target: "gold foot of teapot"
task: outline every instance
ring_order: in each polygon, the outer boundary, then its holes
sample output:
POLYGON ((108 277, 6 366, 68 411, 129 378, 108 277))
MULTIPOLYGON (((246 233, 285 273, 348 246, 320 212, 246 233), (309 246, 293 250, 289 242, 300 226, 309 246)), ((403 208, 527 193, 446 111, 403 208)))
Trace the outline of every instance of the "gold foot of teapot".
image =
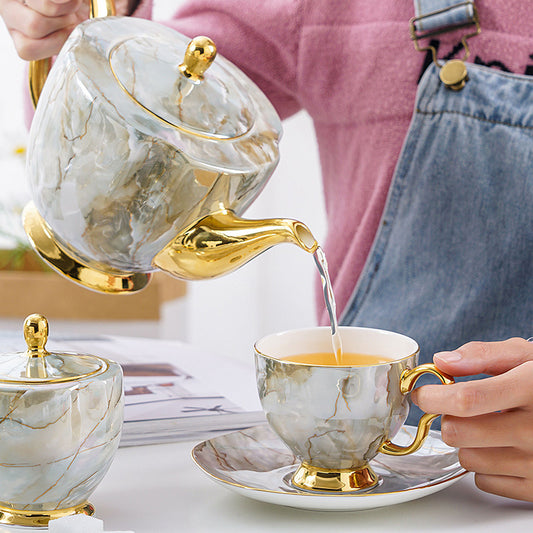
POLYGON ((23 226, 33 248, 45 262, 55 270, 69 279, 89 289, 99 292, 111 294, 120 294, 136 292, 146 287, 151 278, 151 274, 141 273, 122 273, 117 270, 109 269, 104 270, 85 264, 80 260, 74 258, 74 254, 68 252, 60 246, 54 237, 52 231, 38 212, 34 204, 30 202, 25 207, 23 213, 23 226))
MULTIPOLYGON (((153 259, 153 267, 180 279, 187 280, 209 279, 231 272, 274 245, 284 242, 294 243, 307 252, 314 253, 318 245, 310 231, 303 223, 294 220, 283 219, 245 220, 227 210, 221 210, 201 219, 187 228, 160 251, 153 259)), ((25 208, 23 214, 23 225, 32 245, 39 255, 51 266, 69 279, 89 289, 110 294, 132 293, 144 288, 150 280, 152 274, 124 272, 109 268, 102 269, 99 265, 91 265, 76 257, 72 251, 68 251, 58 243, 51 230, 31 202, 25 208)))

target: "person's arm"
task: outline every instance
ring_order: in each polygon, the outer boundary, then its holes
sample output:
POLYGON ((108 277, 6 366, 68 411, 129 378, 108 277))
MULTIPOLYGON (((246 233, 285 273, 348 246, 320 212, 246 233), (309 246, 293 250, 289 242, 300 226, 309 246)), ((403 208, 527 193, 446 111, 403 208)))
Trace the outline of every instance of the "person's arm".
POLYGON ((459 459, 464 468, 475 473, 476 484, 482 490, 507 497, 533 502, 533 343, 519 338, 498 342, 470 342, 451 352, 443 352, 434 356, 434 362, 440 370, 455 376, 465 376, 483 373, 494 376, 485 379, 458 383, 449 386, 427 385, 413 391, 412 399, 425 412, 444 414, 441 428, 443 441, 451 446, 459 448, 459 459))

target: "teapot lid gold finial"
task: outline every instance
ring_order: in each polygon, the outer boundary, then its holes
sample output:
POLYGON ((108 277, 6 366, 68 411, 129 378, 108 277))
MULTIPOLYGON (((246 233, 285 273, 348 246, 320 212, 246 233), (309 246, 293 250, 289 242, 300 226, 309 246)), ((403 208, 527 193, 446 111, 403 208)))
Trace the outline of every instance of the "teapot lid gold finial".
POLYGON ((45 348, 46 343, 48 338, 49 328, 47 319, 42 314, 31 314, 24 320, 23 331, 27 347, 26 355, 30 357, 43 357, 50 354, 45 348))
MULTIPOLYGON (((128 25, 121 28, 120 18, 116 18, 113 32, 106 26, 105 18, 85 26, 84 36, 88 42, 103 40, 102 47, 108 46, 95 67, 111 85, 103 87, 121 117, 136 128, 142 123, 142 130, 165 140, 165 145, 184 153, 188 161, 200 162, 210 168, 254 171, 264 164, 274 164, 277 160, 277 142, 282 131, 279 117, 269 101, 244 73, 224 58, 219 56, 215 43, 208 36, 200 36, 190 39, 169 28, 159 27, 155 28, 148 21, 128 20, 128 25), (203 139, 213 141, 228 141, 223 148, 212 144, 206 151, 203 139), (261 149, 253 149, 253 158, 250 153, 253 143, 260 143, 261 149), (116 31, 124 32, 124 38, 117 42, 116 31), (104 39, 101 32, 110 34, 104 39), (121 90, 116 92, 116 83, 121 90), (136 31, 129 24, 134 24, 136 31)), ((65 55, 72 54, 74 63, 86 64, 73 48, 70 52, 65 51, 65 55)), ((86 75, 95 77, 97 73, 88 71, 86 75)))
POLYGON ((182 74, 193 81, 199 81, 203 79, 203 75, 215 59, 217 52, 215 44, 209 37, 203 36, 198 36, 191 40, 186 49, 183 63, 179 65, 179 69, 182 74))

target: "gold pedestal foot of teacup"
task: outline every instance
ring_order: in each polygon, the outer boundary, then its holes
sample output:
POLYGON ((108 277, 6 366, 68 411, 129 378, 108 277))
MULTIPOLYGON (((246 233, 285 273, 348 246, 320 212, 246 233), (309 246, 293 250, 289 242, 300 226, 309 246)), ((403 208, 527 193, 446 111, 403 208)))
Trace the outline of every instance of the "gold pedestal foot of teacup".
POLYGON ((296 487, 307 490, 319 491, 342 492, 352 492, 371 488, 377 485, 379 481, 378 477, 368 465, 359 469, 345 469, 337 470, 319 469, 303 462, 292 477, 292 482, 296 487))
POLYGON ((47 526, 50 520, 58 519, 67 516, 78 514, 85 514, 91 517, 94 513, 94 508, 90 503, 86 502, 78 506, 64 509, 45 511, 33 511, 19 510, 0 506, 0 524, 30 527, 38 527, 47 526))
POLYGON ((141 290, 149 283, 151 275, 146 273, 126 272, 111 269, 103 270, 83 263, 75 258, 58 244, 50 228, 38 212, 34 204, 30 202, 25 207, 23 213, 23 223, 25 231, 33 247, 42 259, 58 272, 73 281, 89 289, 99 292, 110 294, 132 293, 141 290))

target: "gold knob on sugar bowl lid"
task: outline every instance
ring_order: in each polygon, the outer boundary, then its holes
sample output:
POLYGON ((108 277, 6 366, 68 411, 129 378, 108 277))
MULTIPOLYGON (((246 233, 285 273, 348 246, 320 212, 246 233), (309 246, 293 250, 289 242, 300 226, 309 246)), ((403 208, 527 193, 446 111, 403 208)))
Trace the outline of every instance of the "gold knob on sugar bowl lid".
POLYGON ((81 353, 48 351, 46 348, 49 332, 48 320, 41 314, 31 314, 25 320, 23 326, 23 333, 27 347, 24 352, 0 354, 0 386, 4 383, 17 384, 21 386, 30 385, 40 385, 76 381, 82 379, 89 379, 106 371, 109 366, 109 362, 103 358, 88 354, 81 353))
POLYGON ((49 328, 47 319, 42 314, 32 314, 25 319, 23 327, 24 338, 27 345, 26 355, 29 357, 43 357, 50 354, 45 348, 46 343, 48 339, 49 328))

